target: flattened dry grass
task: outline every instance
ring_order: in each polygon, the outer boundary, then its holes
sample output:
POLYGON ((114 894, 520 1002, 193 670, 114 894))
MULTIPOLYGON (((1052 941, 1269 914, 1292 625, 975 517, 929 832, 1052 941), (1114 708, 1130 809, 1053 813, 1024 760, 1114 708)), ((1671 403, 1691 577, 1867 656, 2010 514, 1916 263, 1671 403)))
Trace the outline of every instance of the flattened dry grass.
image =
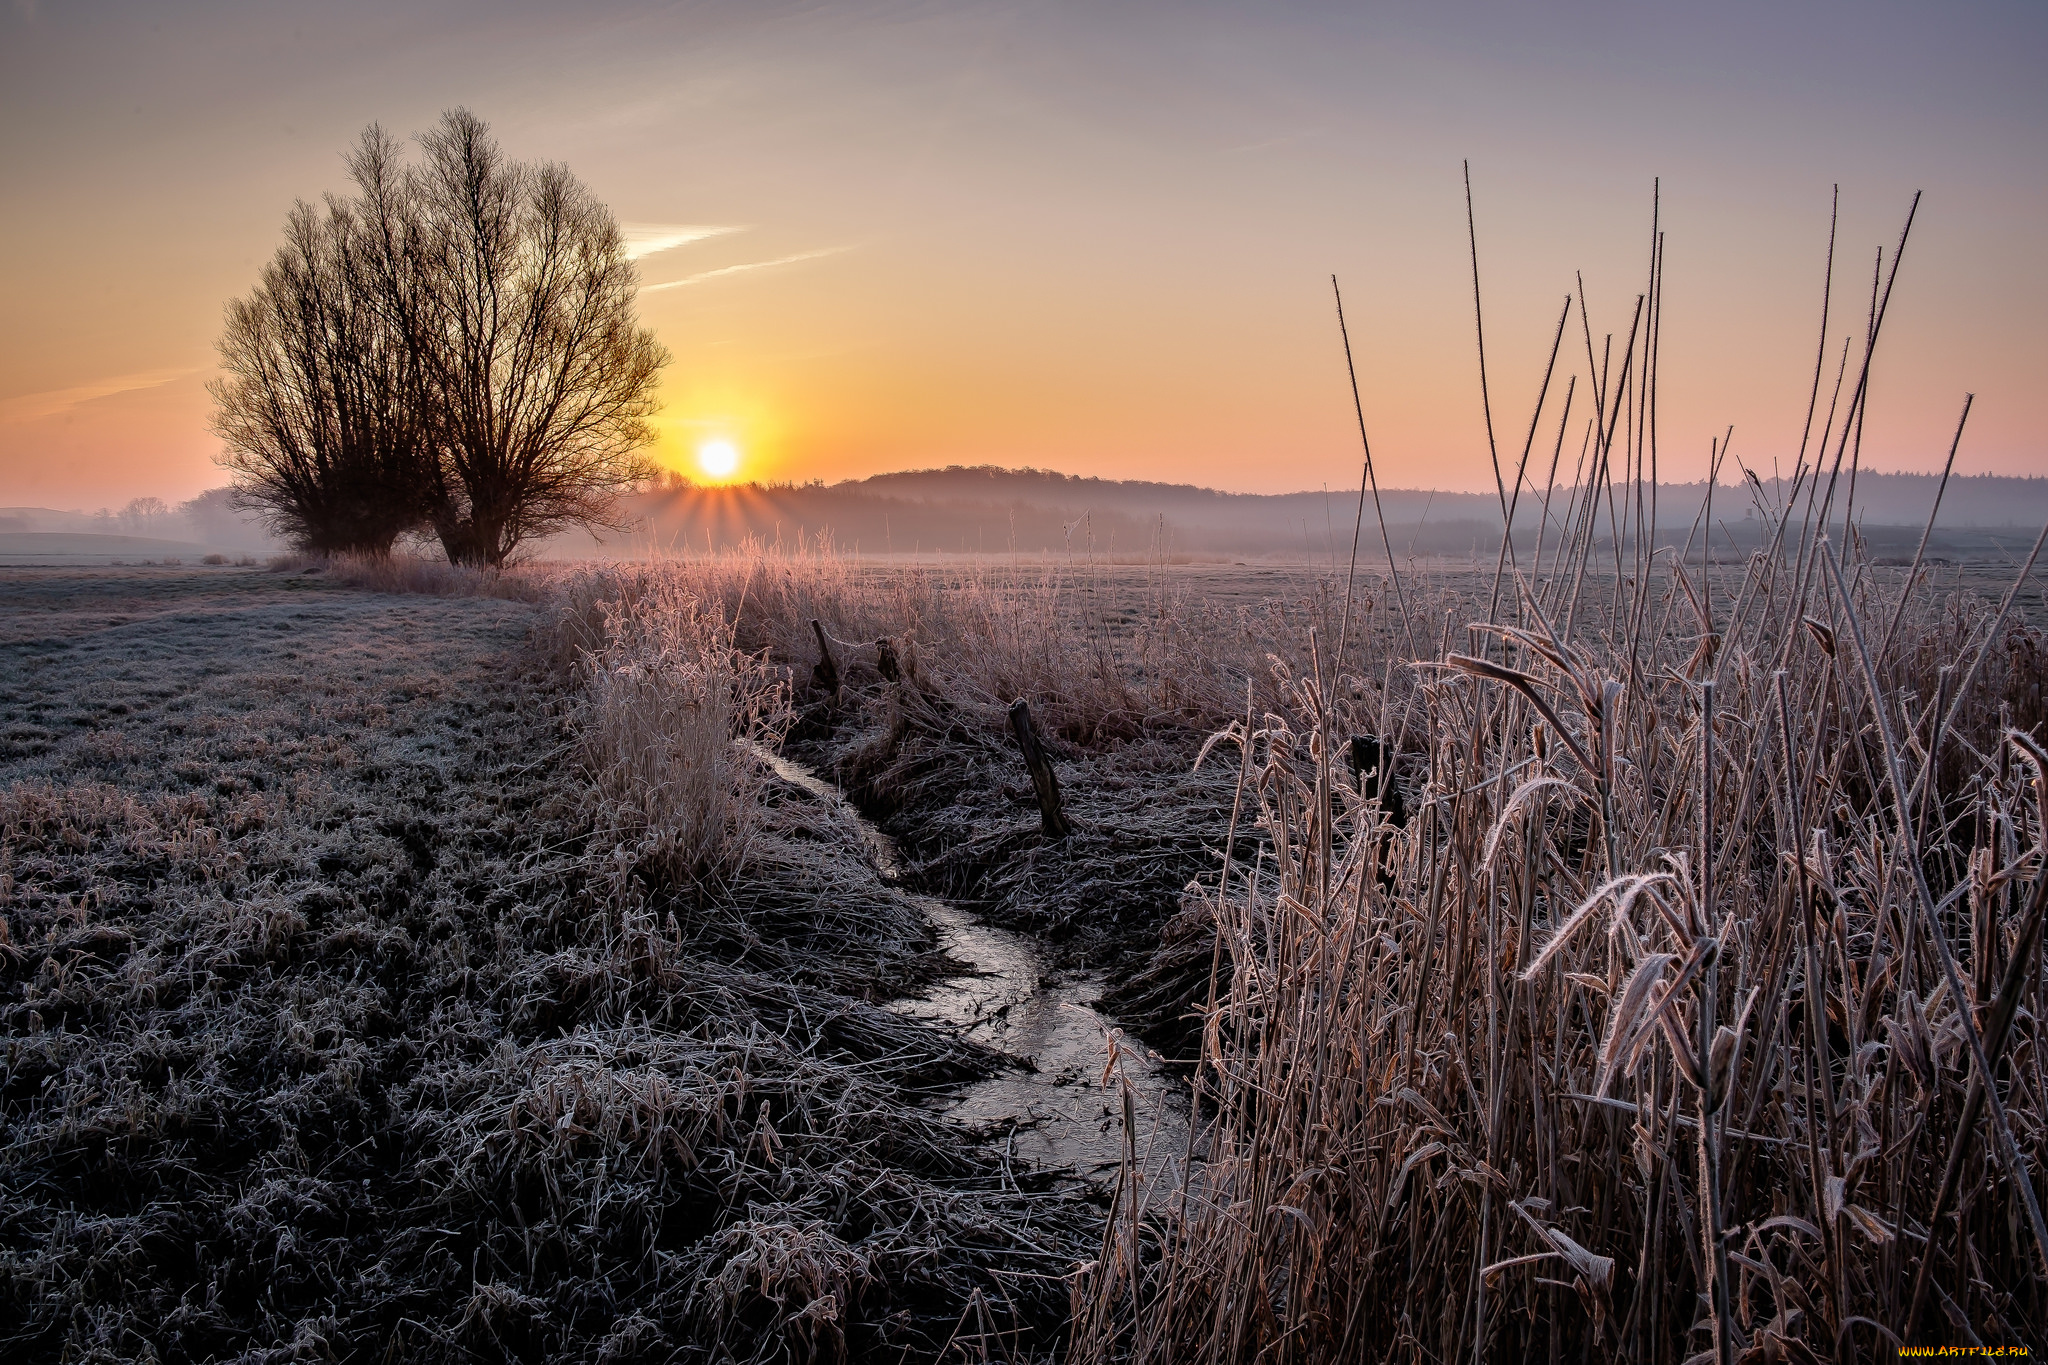
POLYGON ((524 640, 544 618, 516 602, 343 592, 320 576, 256 576, 231 606, 156 584, 161 610, 137 615, 122 605, 127 579, 68 585, 73 616, 102 622, 59 647, 20 631, 1 721, 27 736, 0 773, 0 1340, 11 1359, 303 1357, 670 1359, 934 1356, 974 1305, 995 1304, 1020 1356, 1057 1342, 1080 1217, 962 1142, 918 1104, 920 1090, 988 1073, 988 1054, 871 1004, 940 967, 917 909, 878 880, 838 811, 779 784, 758 783, 744 861, 705 881, 601 834, 601 799, 575 766, 583 699, 524 640))

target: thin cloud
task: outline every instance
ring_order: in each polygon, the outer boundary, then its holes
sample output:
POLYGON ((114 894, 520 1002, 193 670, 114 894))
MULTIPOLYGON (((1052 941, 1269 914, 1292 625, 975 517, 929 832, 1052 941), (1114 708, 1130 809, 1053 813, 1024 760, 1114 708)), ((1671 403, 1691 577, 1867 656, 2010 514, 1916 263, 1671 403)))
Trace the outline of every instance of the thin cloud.
POLYGON ((709 238, 742 230, 734 226, 645 223, 623 223, 621 227, 628 258, 636 260, 709 238))
POLYGON ((776 267, 832 256, 851 250, 851 246, 838 246, 799 253, 764 261, 739 264, 715 269, 658 284, 643 286, 642 293, 690 286, 739 273, 776 267))
POLYGON ((158 369, 110 377, 79 386, 22 395, 0 402, 0 421, 11 422, 33 421, 58 415, 89 402, 123 393, 156 388, 197 371, 195 366, 171 369, 158 369))

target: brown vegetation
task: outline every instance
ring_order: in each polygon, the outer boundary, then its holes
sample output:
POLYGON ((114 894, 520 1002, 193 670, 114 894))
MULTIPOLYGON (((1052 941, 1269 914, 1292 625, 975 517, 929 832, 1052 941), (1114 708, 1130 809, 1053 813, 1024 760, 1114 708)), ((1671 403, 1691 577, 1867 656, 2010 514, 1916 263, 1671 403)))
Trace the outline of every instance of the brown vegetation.
POLYGON ((1733 572, 1677 568, 1641 588, 1567 566, 1504 601, 1503 626, 1483 626, 1490 574, 1406 585, 1407 618, 1436 623, 1442 667, 1412 670, 1391 584, 1361 585, 1343 658, 1341 594, 1235 616, 1181 600, 1162 575, 869 569, 829 557, 737 556, 646 570, 694 602, 726 602, 740 638, 802 677, 818 654, 808 622, 829 621, 848 691, 807 693, 792 743, 827 762, 918 858, 913 874, 997 919, 1059 934, 1090 927, 1092 953, 1159 945, 1110 1000, 1166 1040, 1184 1011, 1201 1023, 1200 1095, 1214 1110, 1185 1186, 1130 1187, 1075 1301, 1083 1357, 1348 1359, 1377 1342, 1420 1360, 1580 1355, 1681 1361, 1725 1339, 1733 1356, 1839 1358, 1882 1351, 1911 1321, 1919 1339, 2033 1341, 2045 1283, 2025 1198, 2048 1131, 2039 1066, 2041 822, 2034 741, 2044 721, 2042 637, 1983 576, 1940 591, 1801 533, 1790 516, 1780 551, 1733 572), (1085 812, 1073 847, 1041 839, 1000 703, 1022 695, 1055 721, 1066 787, 1085 812), (1413 817, 1396 829, 1348 770, 1348 738, 1387 736, 1413 817), (1234 691, 1244 772, 1183 776, 1204 724, 1220 721, 1234 691), (1239 857, 1226 889, 1167 895, 1224 845, 1239 857), (911 662, 895 683, 878 673, 882 639, 911 662), (1995 1093, 1974 1086, 1975 1045, 1999 1068, 1995 1093), (1232 839, 1221 827, 1239 781, 1242 817, 1232 839), (1184 823, 1192 857, 1159 860, 1184 823))
POLYGON ((2014 617, 2047 531, 2002 594, 1928 590, 1919 552, 1898 575, 1823 533, 1854 490, 1860 417, 1889 283, 1876 299, 1855 388, 1837 395, 1782 499, 1757 494, 1762 544, 1731 576, 1713 572, 1703 535, 1661 563, 1627 529, 1655 519, 1655 353, 1662 284, 1656 267, 1618 369, 1602 370, 1586 480, 1566 486, 1561 515, 1514 470, 1516 498, 1540 497, 1548 541, 1525 576, 1504 549, 1484 611, 1444 611, 1425 589, 1397 599, 1415 680, 1359 708, 1354 678, 1385 672, 1339 633, 1311 670, 1288 669, 1289 705, 1246 710, 1214 739, 1239 755, 1237 813, 1272 841, 1209 888, 1214 935, 1196 1091, 1215 1119, 1179 1181, 1148 1185, 1134 1163, 1076 1299, 1076 1357, 1087 1360, 1236 1361, 1623 1359, 1676 1362, 1882 1359, 1903 1343, 2045 1345, 2048 1245, 2034 1177, 2048 1148, 2042 931, 2048 908, 2048 772, 2040 633, 2014 617), (1344 740, 1361 731, 1392 738, 1414 814, 1404 829, 1345 771, 1344 740))
POLYGON ((76 658, 69 631, 14 629, 33 682, 8 698, 0 996, 11 1034, 0 1084, 0 1284, 28 1355, 309 1355, 370 1342, 400 1354, 729 1359, 1068 1357, 1088 1361, 1851 1361, 1930 1341, 2048 1347, 2048 1241, 2034 1177, 2047 1150, 2048 658, 2026 611, 2041 546, 1996 590, 1975 570, 1929 577, 1926 536, 1897 573, 1841 524, 1886 284, 1857 376, 1783 486, 1750 481, 1756 548, 1737 564, 1713 557, 1709 507, 1678 554, 1652 545, 1659 280, 1656 267, 1621 361, 1601 370, 1578 473, 1533 477, 1536 418, 1502 514, 1536 508, 1537 541, 1501 544, 1494 572, 1249 582, 1082 559, 902 569, 799 548, 552 574, 339 558, 280 563, 263 610, 169 637, 112 615, 76 658), (881 876, 850 813, 755 760, 777 740, 831 775, 902 847, 901 879, 1116 973, 1105 1007, 1191 1063, 1195 1118, 1178 1153, 1143 1151, 1121 1035, 1105 1048, 1126 1148, 1105 1218, 918 1103, 1001 1062, 880 1002, 947 972, 920 906, 881 876), (463 639, 531 623, 522 679, 463 639), (1012 708, 1023 702, 1054 766, 1025 775, 1012 708), (313 656, 257 645, 305 619, 326 632, 313 656), (346 598, 337 583, 450 599, 346 598), (415 656, 364 643, 426 629, 415 656))
POLYGON ((1572 1354, 1680 1360, 1727 1334, 1744 1351, 1866 1355, 1911 1315, 1917 1252, 1935 1239, 1919 1338, 2029 1340, 2043 1281, 2019 1191, 1987 1139, 2002 1119, 2031 1170, 2041 1151, 2038 795, 2026 736, 2045 719, 2039 637, 1980 591, 1908 596, 1905 577, 1795 547, 1736 575, 1674 574, 1617 610, 1608 581, 1559 573, 1521 597, 1518 628, 1470 633, 1435 672, 1409 667, 1405 620, 1484 620, 1490 576, 1298 592, 1228 609, 1163 572, 1003 566, 905 572, 824 556, 747 555, 560 576, 331 559, 243 579, 280 600, 216 622, 214 640, 246 655, 179 710, 214 647, 164 629, 67 665, 53 635, 23 636, 41 697, 164 697, 144 722, 113 711, 75 732, 21 715, 7 798, 8 1017, 5 1272, 25 1347, 181 1356, 379 1340, 419 1354, 851 1356, 1050 1351, 1071 1284, 1083 1357, 1342 1359, 1370 1340, 1424 1359, 1572 1354), (1194 1054, 1207 1121, 1181 1177, 1134 1157, 1098 1252, 1083 1255, 1081 1206, 1044 1196, 907 1101, 990 1066, 987 1056, 862 1002, 914 990, 938 965, 917 909, 875 878, 845 817, 748 765, 732 737, 784 732, 904 840, 913 881, 1128 966, 1112 1005, 1194 1054), (1024 696, 1045 722, 1076 832, 1046 841, 1004 706, 1024 696), (1353 785, 1347 739, 1384 735, 1412 816, 1399 830, 1353 785), (525 680, 502 676, 515 621, 540 629, 525 680), (1973 1101, 1969 1020, 1998 1067, 1998 1089, 1973 1101), (1232 712, 1243 771, 1195 755, 1232 712), (305 656, 283 667, 245 642, 275 623, 305 656), (815 684, 815 619, 829 632, 840 687, 815 684), (262 759, 284 744, 308 754, 284 789, 262 759), (346 581, 449 599, 335 595, 346 581), (473 618, 501 634, 482 650, 448 627, 473 618), (1697 717, 1714 681, 1713 755, 1697 717))
POLYGON ((1408 697, 1362 717, 1312 674, 1292 711, 1248 718, 1225 733, 1242 754, 1243 816, 1271 833, 1275 846, 1211 893, 1218 938, 1199 1086, 1218 1116, 1187 1189, 1133 1191, 1079 1300, 1086 1358, 1338 1360, 1370 1352, 1406 1359, 1689 1359, 1725 1340, 1731 1359, 1835 1359, 1883 1352, 1917 1315, 1914 1339, 2037 1343, 2047 1279, 2027 1204, 2043 1150, 2040 919, 2044 898, 2039 637, 1970 599, 1910 609, 1888 652, 1874 654, 1892 594, 1860 572, 1798 611, 1795 574, 1758 562, 1717 630, 1667 595, 1640 631, 1565 642, 1529 597, 1526 631, 1479 632, 1408 697), (1400 831, 1352 787, 1333 746, 1358 727, 1401 735, 1416 818, 1400 831), (1980 1109, 1978 1048, 1997 1068, 2003 1113, 1980 1109), (2027 1002, 2020 1026, 1998 1001, 2027 1002))

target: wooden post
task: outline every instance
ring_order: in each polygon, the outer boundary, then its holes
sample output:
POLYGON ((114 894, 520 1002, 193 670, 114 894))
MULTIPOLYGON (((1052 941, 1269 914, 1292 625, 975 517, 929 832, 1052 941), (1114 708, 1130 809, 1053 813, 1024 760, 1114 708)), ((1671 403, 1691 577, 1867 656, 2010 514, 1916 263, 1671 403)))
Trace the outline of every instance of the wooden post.
POLYGON ((841 682, 839 671, 825 631, 819 619, 813 618, 810 623, 820 648, 821 658, 814 668, 813 679, 820 686, 832 692, 836 698, 840 692, 841 682))
POLYGON ((1391 771, 1390 758, 1377 736, 1357 735, 1351 738, 1349 746, 1349 765, 1361 796, 1367 799, 1379 798, 1386 817, 1396 827, 1406 827, 1407 816, 1401 790, 1391 771))
POLYGON ((1040 810, 1042 833, 1049 839, 1062 840, 1072 831, 1072 824, 1064 814, 1056 774, 1036 735, 1027 701, 1020 698, 1009 709, 1009 719, 1034 785, 1040 810))
MULTIPOLYGON (((1391 756, 1378 738, 1370 734, 1353 736, 1350 741, 1348 759, 1360 796, 1368 800, 1377 798, 1381 804, 1381 813, 1389 823, 1398 828, 1405 828, 1407 817, 1401 789, 1391 770, 1391 756)), ((1397 881, 1389 864, 1393 836, 1383 830, 1376 838, 1372 856, 1377 881, 1383 891, 1392 894, 1397 881)))
POLYGON ((897 654, 892 641, 885 636, 877 640, 878 656, 877 667, 883 678, 892 682, 900 680, 902 673, 897 654))

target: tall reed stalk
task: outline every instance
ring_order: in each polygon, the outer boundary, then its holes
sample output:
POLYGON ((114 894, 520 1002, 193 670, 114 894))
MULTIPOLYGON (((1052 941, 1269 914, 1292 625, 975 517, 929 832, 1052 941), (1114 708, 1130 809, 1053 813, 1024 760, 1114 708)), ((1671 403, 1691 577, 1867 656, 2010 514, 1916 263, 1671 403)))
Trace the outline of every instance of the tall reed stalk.
MULTIPOLYGON (((1736 567, 1713 564, 1706 515, 1677 555, 1651 538, 1661 237, 1626 345, 1585 375, 1596 405, 1580 479, 1542 491, 1544 538, 1533 567, 1503 556, 1508 591, 1455 649, 1450 613, 1433 658, 1392 660, 1367 648, 1288 676, 1290 701, 1219 732, 1242 766, 1244 801, 1271 846, 1213 886, 1219 963, 1195 1087, 1206 1127, 1177 1191, 1119 1205, 1104 1245, 1144 1249, 1094 1262, 1076 1281, 1075 1358, 1087 1361, 1603 1360, 1713 1362, 1887 1358, 1902 1342, 2048 1344, 2048 1238, 2036 1198, 2048 1129, 2041 948, 2048 897, 2048 773, 2038 635, 2013 623, 2035 559, 2001 599, 1878 571, 1832 523, 1852 481, 1888 279, 1874 292, 1859 375, 1777 501, 1748 481, 1765 546, 1736 567), (1398 762, 1416 818, 1397 829, 1336 758, 1355 730, 1406 737, 1398 762), (1413 662, 1417 684, 1359 703, 1353 681, 1413 662)), ((1428 585, 1409 584, 1416 619, 1429 620, 1428 585)))

